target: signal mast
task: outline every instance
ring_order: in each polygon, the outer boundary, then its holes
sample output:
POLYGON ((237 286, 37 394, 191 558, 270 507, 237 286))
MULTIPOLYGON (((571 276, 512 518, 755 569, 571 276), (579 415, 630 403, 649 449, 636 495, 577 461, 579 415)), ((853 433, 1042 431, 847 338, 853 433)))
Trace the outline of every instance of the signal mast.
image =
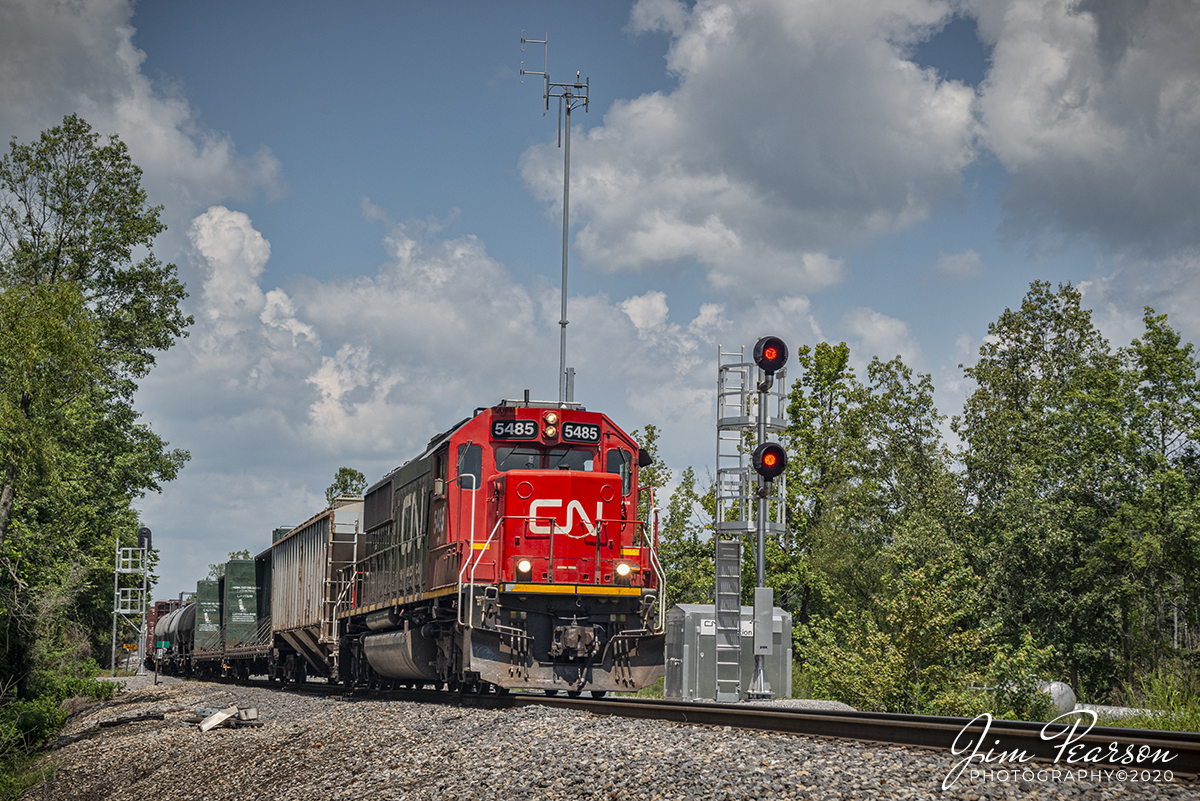
POLYGON ((767 534, 783 535, 786 531, 784 472, 788 458, 783 447, 767 439, 785 429, 787 345, 777 337, 762 337, 754 347, 752 360, 747 360, 744 346, 735 351, 725 351, 718 345, 716 510, 715 519, 714 589, 716 700, 733 702, 746 698, 773 698, 765 670, 765 657, 773 655, 773 590, 765 586, 765 542, 767 534), (741 577, 743 538, 756 533, 756 559, 757 577, 753 610, 754 677, 744 684, 741 665, 742 644, 741 577), (750 454, 746 443, 752 436, 758 445, 750 454), (750 413, 756 403, 757 419, 750 413))
POLYGON ((778 337, 768 336, 760 339, 755 346, 752 357, 764 376, 757 383, 758 398, 757 445, 753 453, 751 464, 758 476, 756 527, 756 586, 754 596, 754 644, 755 670, 747 697, 769 698, 774 697, 764 671, 764 658, 771 653, 772 643, 773 588, 765 586, 765 546, 767 527, 767 508, 772 482, 785 471, 787 463, 787 452, 779 443, 767 441, 768 427, 768 394, 773 386, 775 373, 787 364, 788 352, 786 344, 778 337))

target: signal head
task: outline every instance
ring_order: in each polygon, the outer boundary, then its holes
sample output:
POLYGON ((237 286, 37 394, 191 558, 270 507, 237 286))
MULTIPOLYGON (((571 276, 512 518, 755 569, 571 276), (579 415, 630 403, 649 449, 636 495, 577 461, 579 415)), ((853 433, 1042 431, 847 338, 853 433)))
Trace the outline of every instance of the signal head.
POLYGON ((785 366, 789 355, 787 346, 779 337, 767 336, 760 339, 754 347, 753 356, 755 362, 763 371, 769 375, 773 374, 785 366))
POLYGON ((786 467, 787 457, 785 449, 776 442, 761 443, 754 451, 752 457, 752 465, 755 471, 765 479, 770 481, 782 474, 786 467))

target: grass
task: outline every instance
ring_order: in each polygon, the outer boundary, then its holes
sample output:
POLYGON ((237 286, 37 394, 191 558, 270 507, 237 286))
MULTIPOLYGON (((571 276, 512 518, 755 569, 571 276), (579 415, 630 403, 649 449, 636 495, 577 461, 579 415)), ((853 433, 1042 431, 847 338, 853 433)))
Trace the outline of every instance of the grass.
POLYGON ((618 696, 648 698, 662 699, 664 696, 664 678, 660 676, 656 683, 643 688, 635 692, 618 692, 613 694, 618 696))
POLYGON ((1200 687, 1195 676, 1188 671, 1176 668, 1163 670, 1151 675, 1126 695, 1135 708, 1153 710, 1147 713, 1121 717, 1101 716, 1097 725, 1188 732, 1200 732, 1200 687))

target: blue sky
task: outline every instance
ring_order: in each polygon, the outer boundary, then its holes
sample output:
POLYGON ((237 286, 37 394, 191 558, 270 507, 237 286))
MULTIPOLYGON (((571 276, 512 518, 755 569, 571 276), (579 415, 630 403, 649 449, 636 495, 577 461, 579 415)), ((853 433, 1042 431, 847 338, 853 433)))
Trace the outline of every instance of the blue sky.
POLYGON ((193 455, 178 481, 140 504, 162 554, 160 595, 183 591, 230 550, 266 547, 269 529, 311 516, 338 466, 356 466, 372 479, 414 455, 429 436, 501 397, 556 397, 563 152, 555 147, 556 107, 542 117, 539 78, 518 79, 519 64, 541 69, 541 45, 518 46, 549 31, 552 78, 590 77, 591 109, 573 116, 569 363, 578 370, 577 398, 631 428, 655 423, 670 466, 712 470, 716 346, 744 346, 771 332, 797 347, 823 340, 849 342, 856 364, 897 355, 934 380, 942 413, 956 414, 970 389, 962 377, 993 321, 1037 279, 1078 284, 1114 346, 1136 336, 1144 303, 1166 312, 1189 340, 1200 338, 1198 259, 1200 191, 1200 12, 1186 0, 1156 0, 1136 10, 1095 0, 814 0, 582 2, 172 2, 0 0, 0 136, 27 141, 73 112, 125 140, 169 226, 155 246, 189 284, 192 336, 165 355, 138 394, 139 407, 155 430, 193 455))

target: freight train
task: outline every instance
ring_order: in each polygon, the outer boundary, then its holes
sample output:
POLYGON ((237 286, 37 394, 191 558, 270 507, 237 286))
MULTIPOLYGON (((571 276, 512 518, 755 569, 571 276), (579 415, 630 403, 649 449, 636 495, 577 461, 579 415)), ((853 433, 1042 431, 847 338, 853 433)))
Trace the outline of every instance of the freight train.
POLYGON ((653 683, 664 673, 663 574, 656 554, 656 535, 639 516, 638 470, 650 463, 649 455, 604 414, 588 411, 578 404, 531 402, 527 398, 484 408, 428 442, 424 452, 385 475, 360 497, 345 496, 297 527, 275 529, 271 546, 254 558, 230 560, 221 578, 198 581, 195 599, 157 621, 149 667, 169 673, 201 677, 265 675, 275 682, 302 682, 317 676, 352 687, 397 685, 477 692, 539 689, 551 694, 635 690, 653 683))

